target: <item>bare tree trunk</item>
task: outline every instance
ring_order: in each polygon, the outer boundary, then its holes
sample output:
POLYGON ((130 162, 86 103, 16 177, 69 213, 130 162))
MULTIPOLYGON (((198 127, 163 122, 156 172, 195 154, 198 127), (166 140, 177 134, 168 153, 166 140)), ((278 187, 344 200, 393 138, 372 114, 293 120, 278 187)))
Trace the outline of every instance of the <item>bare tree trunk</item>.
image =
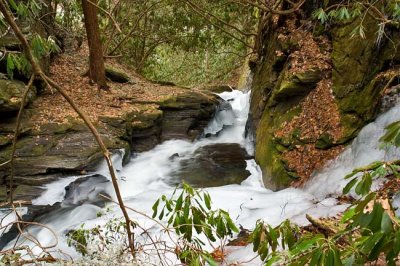
POLYGON ((100 39, 100 33, 98 20, 97 13, 97 0, 82 0, 82 4, 84 16, 85 25, 90 53, 89 58, 89 76, 94 82, 98 84, 100 88, 107 88, 105 73, 105 69, 103 53, 102 45, 100 39))

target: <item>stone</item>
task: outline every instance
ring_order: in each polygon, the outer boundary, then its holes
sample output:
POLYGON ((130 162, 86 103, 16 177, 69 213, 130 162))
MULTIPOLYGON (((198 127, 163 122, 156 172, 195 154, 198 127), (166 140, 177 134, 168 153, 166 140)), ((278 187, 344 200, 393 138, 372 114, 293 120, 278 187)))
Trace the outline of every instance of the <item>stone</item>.
POLYGON ((328 149, 334 145, 333 141, 334 143, 333 137, 326 133, 323 133, 317 140, 315 144, 315 147, 319 149, 328 149))
POLYGON ((283 72, 281 81, 276 84, 278 84, 274 91, 271 101, 276 102, 280 102, 298 96, 303 96, 315 88, 317 83, 321 80, 322 74, 320 70, 316 69, 314 69, 299 73, 293 74, 287 71, 287 70, 283 72))
POLYGON ((124 72, 116 69, 109 66, 106 66, 105 70, 106 76, 109 79, 114 82, 121 83, 125 83, 132 82, 130 76, 124 72))
POLYGON ((192 91, 188 91, 187 93, 183 93, 177 96, 168 97, 160 103, 160 107, 163 112, 163 117, 161 127, 161 141, 172 139, 189 139, 193 140, 201 135, 204 128, 213 116, 219 103, 215 95, 201 93, 192 91))
POLYGON ((220 93, 228 91, 228 92, 231 91, 236 88, 233 87, 229 85, 223 84, 219 84, 221 85, 210 85, 202 87, 200 89, 208 91, 215 93, 220 93))
MULTIPOLYGON (((26 90, 26 86, 23 82, 14 80, 8 80, 0 79, 0 112, 14 112, 19 110, 22 100, 24 94, 26 90)), ((36 88, 32 87, 29 92, 26 101, 25 106, 31 102, 36 96, 36 88)))
POLYGON ((251 174, 246 169, 246 160, 251 158, 247 153, 245 149, 238 144, 232 144, 215 144, 202 147, 194 152, 194 156, 190 159, 185 159, 180 162, 180 170, 173 174, 176 178, 175 184, 179 184, 182 180, 187 183, 196 187, 213 187, 234 184, 239 184, 251 174))

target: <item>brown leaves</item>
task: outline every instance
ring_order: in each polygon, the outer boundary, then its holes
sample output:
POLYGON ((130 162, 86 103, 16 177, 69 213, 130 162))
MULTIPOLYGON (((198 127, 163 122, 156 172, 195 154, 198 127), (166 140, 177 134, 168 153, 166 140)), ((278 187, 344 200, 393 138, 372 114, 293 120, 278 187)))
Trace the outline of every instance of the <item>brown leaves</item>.
MULTIPOLYGON (((84 74, 88 67, 88 48, 84 46, 72 54, 62 54, 53 61, 51 68, 51 75, 52 79, 59 83, 72 98, 77 105, 88 115, 92 122, 96 122, 100 116, 119 117, 124 113, 142 110, 150 102, 156 102, 167 95, 176 95, 184 92, 184 89, 172 86, 163 86, 149 82, 130 69, 120 64, 114 59, 107 60, 106 64, 127 73, 135 82, 131 84, 130 83, 122 84, 108 81, 111 90, 107 91, 99 90, 96 85, 90 85, 89 79, 84 74)), ((31 106, 37 110, 33 118, 37 123, 41 124, 50 122, 63 123, 68 123, 69 120, 77 118, 76 114, 59 94, 47 88, 31 106)))

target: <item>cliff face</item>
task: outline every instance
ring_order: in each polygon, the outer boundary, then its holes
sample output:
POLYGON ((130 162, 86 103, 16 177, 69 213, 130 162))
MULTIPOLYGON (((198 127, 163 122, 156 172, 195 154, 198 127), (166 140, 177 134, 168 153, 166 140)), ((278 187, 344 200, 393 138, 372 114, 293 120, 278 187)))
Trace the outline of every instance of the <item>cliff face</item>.
POLYGON ((254 73, 251 104, 251 122, 256 138, 256 149, 255 156, 262 169, 265 185, 273 189, 280 189, 292 184, 299 185, 307 179, 313 171, 321 167, 329 160, 335 157, 351 139, 355 137, 360 128, 377 115, 381 98, 385 90, 395 85, 392 78, 399 75, 398 66, 400 62, 399 44, 400 38, 399 32, 388 30, 387 34, 392 39, 384 38, 377 44, 378 25, 372 17, 366 16, 364 23, 366 31, 364 39, 352 34, 358 20, 325 28, 316 25, 306 14, 310 14, 313 7, 305 5, 299 14, 294 14, 270 21, 263 29, 261 53, 257 62, 253 68, 254 73))

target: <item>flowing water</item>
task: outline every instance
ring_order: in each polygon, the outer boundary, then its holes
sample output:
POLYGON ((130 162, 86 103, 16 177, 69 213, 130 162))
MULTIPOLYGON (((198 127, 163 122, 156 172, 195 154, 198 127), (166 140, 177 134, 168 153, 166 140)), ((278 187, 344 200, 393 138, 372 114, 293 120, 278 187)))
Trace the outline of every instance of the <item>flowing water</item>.
MULTIPOLYGON (((254 160, 249 159, 244 163, 249 176, 243 180, 234 179, 236 183, 204 188, 210 193, 214 207, 227 210, 236 223, 250 230, 260 218, 273 226, 287 219, 300 224, 307 224, 306 213, 316 217, 334 215, 344 210, 348 206, 340 205, 335 198, 347 182, 342 178, 354 168, 379 160, 388 160, 399 157, 400 153, 399 149, 380 150, 378 140, 384 132, 384 127, 400 118, 400 106, 396 106, 365 127, 354 141, 337 159, 332 161, 322 170, 314 174, 311 180, 301 189, 289 188, 276 192, 271 191, 263 186, 261 170, 254 160)), ((138 154, 125 166, 121 165, 122 153, 113 157, 118 172, 120 188, 126 205, 145 213, 151 214, 151 206, 162 195, 170 195, 181 179, 186 179, 179 174, 184 172, 185 162, 194 160, 199 149, 206 150, 209 146, 236 143, 250 155, 253 153, 253 146, 251 141, 245 137, 245 127, 249 110, 250 92, 235 91, 218 94, 227 102, 220 106, 219 111, 204 132, 204 137, 194 142, 179 140, 166 141, 149 151, 138 154)), ((46 186, 47 190, 32 203, 38 205, 54 204, 61 201, 61 207, 39 221, 49 226, 59 235, 57 247, 72 256, 77 256, 76 251, 66 245, 65 232, 78 227, 83 223, 89 228, 97 224, 104 224, 108 218, 121 215, 119 209, 113 204, 101 201, 97 197, 99 193, 114 195, 107 169, 103 164, 95 174, 82 179, 83 176, 64 178, 46 186), (107 214, 99 218, 97 214, 108 209, 107 214)), ((39 239, 42 245, 50 245, 55 243, 55 239, 45 228, 31 228, 30 233, 39 239)), ((228 261, 246 261, 254 255, 248 248, 232 249, 228 261)), ((153 228, 153 233, 161 231, 153 226, 154 222, 134 212, 130 212, 131 217, 144 226, 153 228)), ((258 265, 260 261, 254 260, 251 264, 258 265)), ((210 176, 213 180, 218 177, 210 176)))

